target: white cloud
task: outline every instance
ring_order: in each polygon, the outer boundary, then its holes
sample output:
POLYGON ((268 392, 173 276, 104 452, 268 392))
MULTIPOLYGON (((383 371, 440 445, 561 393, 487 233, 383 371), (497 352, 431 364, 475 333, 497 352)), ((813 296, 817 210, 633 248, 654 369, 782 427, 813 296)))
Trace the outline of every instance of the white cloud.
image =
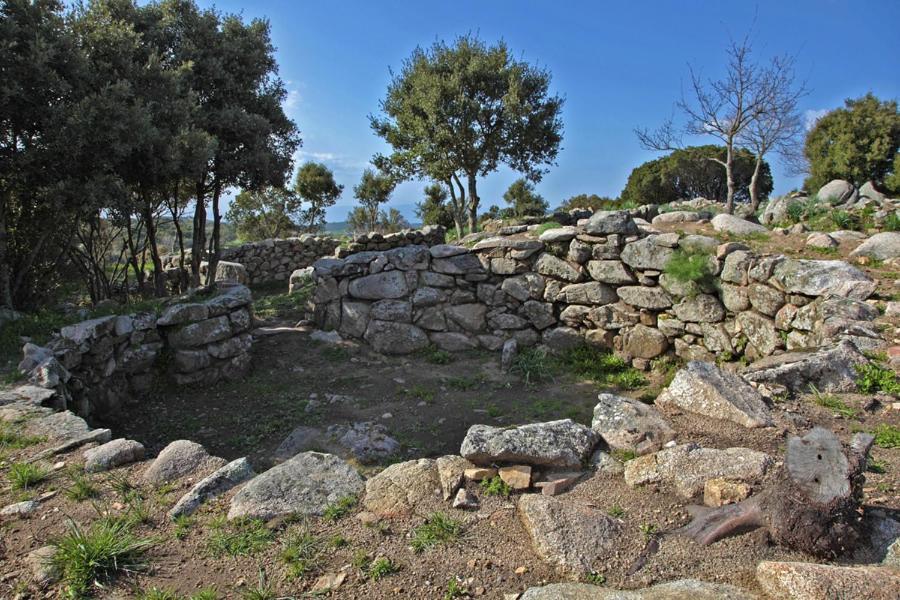
POLYGON ((288 92, 286 97, 284 101, 284 107, 286 111, 290 111, 298 106, 302 99, 301 95, 299 91, 300 90, 292 89, 288 91, 288 92))
POLYGON ((359 171, 370 165, 368 161, 341 154, 330 152, 317 152, 301 149, 296 152, 294 157, 296 163, 298 163, 310 160, 327 164, 333 169, 337 171, 359 171))
POLYGON ((815 125, 817 121, 828 113, 828 109, 811 109, 804 112, 804 122, 805 130, 808 131, 812 129, 815 125))

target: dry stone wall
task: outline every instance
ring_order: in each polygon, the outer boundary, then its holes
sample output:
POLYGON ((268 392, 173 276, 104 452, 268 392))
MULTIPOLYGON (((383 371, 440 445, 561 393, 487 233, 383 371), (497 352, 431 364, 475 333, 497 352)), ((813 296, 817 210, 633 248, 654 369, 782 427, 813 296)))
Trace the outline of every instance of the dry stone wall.
POLYGON ((249 332, 252 321, 250 290, 243 286, 230 286, 206 299, 172 305, 158 317, 152 314, 112 315, 93 319, 65 327, 44 347, 27 343, 23 350, 24 358, 19 367, 35 385, 56 390, 64 408, 71 403, 74 410, 84 416, 117 409, 123 402, 148 391, 155 377, 170 376, 176 384, 208 383, 240 376, 249 368, 252 339, 249 332))
POLYGON ((411 246, 385 251, 356 253, 343 258, 325 258, 314 263, 314 318, 321 328, 338 331, 345 337, 363 339, 381 352, 396 354, 415 352, 431 344, 449 351, 477 348, 498 349, 510 338, 523 347, 541 343, 558 350, 587 342, 614 349, 642 368, 651 360, 671 352, 686 360, 712 360, 716 357, 757 359, 781 351, 821 345, 839 337, 851 337, 863 350, 881 342, 870 322, 878 311, 863 301, 875 290, 875 283, 861 271, 841 261, 797 260, 782 256, 757 256, 741 243, 721 243, 706 236, 650 233, 639 228, 628 212, 598 212, 581 225, 548 230, 538 239, 512 236, 485 238, 470 249, 455 245, 411 246), (676 252, 704 255, 708 263, 708 280, 682 282, 664 271, 676 252))

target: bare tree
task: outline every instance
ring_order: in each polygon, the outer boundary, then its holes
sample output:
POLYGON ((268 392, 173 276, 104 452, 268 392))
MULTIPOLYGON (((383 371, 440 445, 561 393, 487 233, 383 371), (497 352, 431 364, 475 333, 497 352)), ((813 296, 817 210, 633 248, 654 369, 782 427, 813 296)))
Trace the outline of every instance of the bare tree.
POLYGON ((798 110, 799 99, 808 93, 805 83, 795 83, 794 61, 791 56, 773 58, 761 79, 759 96, 765 101, 762 110, 738 136, 739 143, 753 152, 755 156, 755 168, 748 187, 752 212, 758 208, 760 201, 758 187, 758 178, 765 155, 771 151, 776 151, 788 165, 796 164, 798 157, 802 156, 801 138, 804 128, 803 122, 798 110))
POLYGON ((713 157, 707 158, 722 165, 726 171, 727 183, 726 212, 733 213, 735 186, 733 174, 734 149, 744 131, 764 112, 769 102, 767 72, 751 60, 751 45, 747 37, 739 42, 733 41, 727 51, 728 61, 726 72, 722 78, 705 80, 689 65, 691 78, 690 99, 683 93, 676 106, 686 119, 683 127, 679 128, 670 119, 654 132, 644 129, 635 130, 642 147, 657 151, 671 151, 682 147, 682 136, 687 135, 698 135, 711 136, 721 140, 726 149, 725 161, 713 157))

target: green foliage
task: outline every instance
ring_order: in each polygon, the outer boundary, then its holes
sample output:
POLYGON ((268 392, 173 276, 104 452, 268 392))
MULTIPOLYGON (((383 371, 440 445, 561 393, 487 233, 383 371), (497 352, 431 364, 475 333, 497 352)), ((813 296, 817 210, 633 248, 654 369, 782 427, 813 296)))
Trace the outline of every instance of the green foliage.
POLYGON ((673 254, 664 267, 664 272, 677 281, 684 283, 692 282, 704 287, 712 285, 715 277, 712 267, 709 254, 700 252, 686 252, 679 248, 673 254))
POLYGON ((607 512, 608 515, 614 518, 620 518, 625 515, 626 512, 625 509, 617 505, 613 505, 607 512))
POLYGON ((534 347, 529 347, 517 353, 512 363, 510 371, 521 376, 527 385, 543 382, 552 379, 553 375, 553 370, 551 367, 551 360, 546 350, 542 348, 534 347))
POLYGON ((610 454, 615 458, 621 462, 624 463, 637 458, 637 455, 635 451, 628 449, 616 449, 612 450, 610 454))
POLYGON ((274 600, 278 597, 275 589, 268 580, 264 570, 260 569, 258 579, 258 584, 254 587, 245 589, 241 593, 241 600, 274 600))
POLYGON ((9 449, 21 449, 45 441, 45 438, 41 436, 31 436, 25 435, 14 430, 12 425, 10 425, 5 422, 0 421, 0 450, 9 449))
POLYGON ((359 184, 354 187, 354 195, 359 202, 360 206, 353 209, 348 215, 348 226, 355 232, 385 231, 385 227, 389 218, 387 214, 379 207, 388 201, 396 185, 396 181, 390 176, 384 173, 376 173, 371 169, 366 169, 363 173, 359 184))
POLYGON ((452 600, 456 598, 460 598, 467 597, 469 594, 465 587, 457 577, 451 577, 448 581, 447 587, 443 597, 444 600, 452 600))
POLYGON ((399 566, 392 562, 391 558, 383 557, 379 557, 370 564, 368 572, 369 577, 374 581, 377 581, 389 575, 399 571, 399 566))
POLYGON ((343 186, 336 183, 333 172, 323 164, 309 161, 303 164, 297 172, 293 191, 309 205, 297 215, 301 229, 307 232, 317 232, 325 226, 325 217, 326 209, 334 205, 343 192, 343 186))
POLYGON ((35 463, 18 462, 10 465, 7 475, 7 477, 13 489, 23 490, 27 490, 46 480, 49 476, 50 472, 35 463))
POLYGON ((342 518, 351 512, 353 508, 357 505, 357 498, 354 496, 344 496, 334 503, 326 507, 323 516, 326 520, 332 521, 336 521, 342 518))
POLYGON ((416 215, 424 225, 439 225, 444 227, 449 230, 455 226, 454 216, 452 207, 447 204, 448 194, 444 186, 438 183, 432 183, 425 187, 425 197, 424 201, 416 204, 416 215))
MULTIPOLYGON (((892 212, 887 215, 884 221, 883 226, 883 231, 888 231, 895 232, 900 231, 900 215, 897 214, 897 212, 892 212)), ((897 182, 900 184, 900 181, 897 182)))
POLYGON ((891 394, 896 394, 900 393, 900 381, 892 370, 877 362, 873 361, 868 363, 854 366, 857 373, 856 383, 860 390, 865 393, 871 393, 882 391, 891 394))
POLYGON ((417 553, 436 545, 452 542, 459 538, 462 532, 462 523, 441 512, 435 512, 430 515, 423 524, 414 529, 411 545, 413 549, 417 553))
POLYGON ((844 107, 833 110, 817 121, 807 136, 804 151, 809 164, 810 174, 805 183, 806 188, 815 191, 833 179, 845 179, 858 186, 869 180, 885 184, 889 192, 900 192, 895 183, 897 176, 895 167, 900 146, 900 113, 896 100, 882 101, 870 93, 860 98, 846 100, 844 107))
POLYGON ((174 528, 174 537, 179 540, 185 539, 194 523, 192 516, 181 514, 174 518, 173 522, 174 528))
POLYGON ((874 442, 879 447, 887 449, 896 448, 900 448, 900 428, 886 423, 877 425, 873 433, 875 438, 874 442))
POLYGON ((219 596, 215 589, 211 588, 207 588, 186 597, 178 594, 170 590, 153 587, 149 590, 143 592, 138 596, 139 600, 218 600, 219 596))
POLYGON ((547 211, 548 205, 544 198, 535 192, 534 186, 527 180, 523 178, 519 178, 511 184, 503 196, 504 201, 511 206, 514 215, 518 217, 527 216, 543 216, 547 211))
POLYGON ((510 496, 511 490, 510 486, 499 477, 499 474, 492 477, 482 480, 480 485, 485 496, 497 496, 506 498, 510 496))
POLYGON ((578 194, 563 201, 556 210, 567 211, 574 209, 611 210, 615 210, 623 208, 623 203, 616 199, 604 196, 600 196, 595 194, 578 194))
POLYGON ((422 356, 425 361, 432 364, 442 365, 451 363, 454 359, 452 354, 435 346, 431 345, 422 351, 422 356))
POLYGON ((649 523, 642 523, 639 527, 640 531, 643 533, 645 537, 650 537, 656 534, 657 528, 655 524, 649 523))
MULTIPOLYGON (((665 204, 684 198, 702 197, 724 203, 727 196, 727 180, 724 167, 710 159, 725 160, 726 149, 722 146, 704 145, 676 150, 667 156, 646 162, 633 170, 620 196, 622 200, 639 204, 665 204)), ((755 156, 745 148, 734 153, 733 172, 735 187, 735 202, 746 202, 750 200, 748 188, 755 166, 755 156)), ((765 199, 771 192, 774 186, 769 164, 763 161, 758 183, 759 197, 765 199)))
POLYGON ((235 225, 240 239, 244 241, 253 241, 274 238, 286 237, 295 233, 298 227, 295 221, 301 206, 301 200, 289 189, 268 187, 260 190, 243 190, 232 201, 226 214, 226 219, 235 225))
POLYGON ((207 549, 212 555, 217 557, 225 555, 234 557, 235 556, 252 555, 264 549, 274 538, 273 532, 268 529, 263 521, 258 519, 238 519, 227 521, 219 519, 213 522, 210 527, 212 531, 207 542, 207 549))
POLYGON ((477 178, 496 170, 501 163, 535 181, 540 180, 544 165, 553 164, 562 140, 561 97, 549 94, 550 73, 516 58, 503 41, 488 45, 472 34, 456 38, 452 46, 440 40, 427 49, 416 48, 389 83, 386 98, 380 103, 381 115, 370 118, 373 130, 393 148, 389 156, 376 156, 373 163, 401 179, 420 178, 445 182, 456 181, 460 191, 464 191, 462 180, 466 183, 470 227, 475 228, 478 213, 477 178))
POLYGON ((534 232, 536 236, 539 236, 548 230, 563 227, 560 223, 556 221, 549 221, 539 225, 534 232))
POLYGON ((604 584, 606 580, 605 576, 595 571, 592 571, 585 576, 585 580, 589 583, 595 585, 600 585, 604 584))
POLYGON ((69 522, 68 532, 51 543, 56 550, 52 558, 52 564, 58 569, 69 597, 78 598, 88 595, 95 582, 100 583, 122 573, 132 573, 144 570, 147 566, 144 560, 145 553, 156 542, 149 538, 140 539, 134 535, 129 525, 123 521, 109 520, 101 520, 94 523, 87 529, 83 529, 73 521, 69 522))
POLYGON ((856 410, 849 406, 839 398, 833 395, 821 393, 819 390, 811 386, 812 393, 816 404, 832 411, 832 412, 845 418, 852 419, 857 417, 858 413, 856 410))

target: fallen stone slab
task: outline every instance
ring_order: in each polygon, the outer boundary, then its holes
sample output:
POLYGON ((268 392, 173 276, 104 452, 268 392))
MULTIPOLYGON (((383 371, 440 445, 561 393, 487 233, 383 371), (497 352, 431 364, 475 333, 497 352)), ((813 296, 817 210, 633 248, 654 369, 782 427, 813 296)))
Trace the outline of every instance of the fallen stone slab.
POLYGON ((509 486, 513 490, 521 490, 528 489, 531 485, 532 470, 530 466, 526 465, 514 465, 512 466, 502 467, 498 469, 498 474, 501 480, 509 486))
POLYGON ((770 281, 778 285, 781 290, 787 293, 814 296, 836 296, 864 300, 872 294, 877 286, 876 282, 862 271, 843 261, 837 260, 808 260, 781 258, 774 267, 770 281))
POLYGON ((7 390, 0 390, 0 406, 15 403, 22 402, 36 406, 40 406, 50 402, 56 395, 56 391, 52 389, 48 389, 31 385, 23 385, 7 390))
POLYGON ((420 508, 432 507, 443 498, 435 460, 431 459, 419 459, 391 465, 367 481, 365 485, 366 493, 362 503, 365 509, 382 517, 404 516, 414 513, 420 508))
POLYGON ((78 439, 92 431, 84 420, 70 411, 62 411, 60 412, 53 412, 41 417, 31 419, 25 422, 24 428, 29 434, 46 437, 50 441, 63 443, 71 440, 78 439))
POLYGON ((703 491, 705 484, 708 480, 720 478, 738 482, 754 482, 760 480, 772 465, 772 458, 767 454, 746 448, 711 449, 690 443, 661 450, 657 453, 636 458, 625 463, 624 475, 626 483, 631 486, 655 483, 667 483, 673 485, 677 493, 686 498, 690 498, 703 491))
POLYGON ((637 590, 619 590, 582 583, 557 583, 527 589, 518 600, 756 600, 758 596, 740 588, 726 584, 712 583, 689 579, 664 583, 637 590))
POLYGON ((274 518, 289 515, 307 516, 312 515, 322 515, 327 507, 348 496, 356 496, 361 493, 365 485, 361 476, 346 462, 334 455, 314 452, 306 452, 297 455, 289 460, 274 467, 252 479, 239 490, 231 500, 228 519, 244 517, 268 520, 274 518))
POLYGON ((223 466, 193 486, 187 493, 182 496, 168 512, 168 516, 173 520, 180 516, 188 516, 192 514, 204 503, 224 493, 237 485, 254 477, 256 474, 246 457, 242 457, 223 466))
POLYGON ((127 464, 143 460, 145 453, 144 445, 134 440, 118 438, 97 447, 88 449, 84 453, 84 470, 88 473, 106 471, 127 464))
POLYGON ((578 467, 590 454, 599 440, 599 435, 586 426, 576 423, 570 419, 529 424, 511 428, 503 428, 484 425, 474 425, 470 427, 462 443, 460 453, 464 457, 477 464, 490 464, 495 462, 520 463, 535 465, 561 467, 578 467))
POLYGON ((857 247, 849 256, 853 257, 866 256, 878 260, 887 260, 893 258, 900 257, 900 232, 883 232, 874 235, 857 247))
POLYGON ((11 516, 24 516, 33 513, 39 506, 39 502, 32 500, 24 501, 8 505, 0 509, 0 516, 10 517, 11 516))
POLYGON ((671 440, 675 439, 676 433, 654 407, 634 399, 607 393, 598 394, 599 403, 594 408, 592 427, 612 449, 632 450, 640 455, 658 450, 671 440))
POLYGON ((703 416, 730 421, 748 428, 768 427, 774 424, 769 410, 762 397, 753 387, 736 375, 718 368, 715 364, 701 361, 692 361, 678 371, 669 386, 656 398, 656 404, 660 409, 675 408, 703 416))
POLYGON ((536 494, 525 494, 518 499, 518 514, 530 538, 536 554, 543 560, 568 573, 582 574, 591 572, 597 563, 609 557, 614 550, 621 531, 621 524, 598 509, 573 502, 562 501, 558 498, 536 494))
POLYGON ((176 480, 191 474, 212 471, 221 467, 227 462, 223 459, 209 455, 203 445, 187 440, 176 440, 167 445, 145 471, 143 475, 143 480, 152 485, 158 485, 176 480))
POLYGON ((29 458, 28 462, 33 462, 70 451, 90 443, 105 443, 111 440, 111 431, 108 429, 95 429, 70 439, 59 445, 44 450, 29 458))
POLYGON ((856 380, 857 376, 855 367, 868 362, 851 341, 843 340, 833 347, 804 352, 790 352, 761 359, 749 365, 742 374, 743 379, 751 382, 782 385, 794 393, 809 393, 812 387, 822 392, 853 392, 857 390, 856 380))
POLYGON ((848 598, 856 598, 868 600, 896 600, 900 595, 900 570, 879 566, 840 566, 812 563, 763 561, 757 567, 756 578, 763 591, 771 598, 789 600, 812 600, 848 598))

